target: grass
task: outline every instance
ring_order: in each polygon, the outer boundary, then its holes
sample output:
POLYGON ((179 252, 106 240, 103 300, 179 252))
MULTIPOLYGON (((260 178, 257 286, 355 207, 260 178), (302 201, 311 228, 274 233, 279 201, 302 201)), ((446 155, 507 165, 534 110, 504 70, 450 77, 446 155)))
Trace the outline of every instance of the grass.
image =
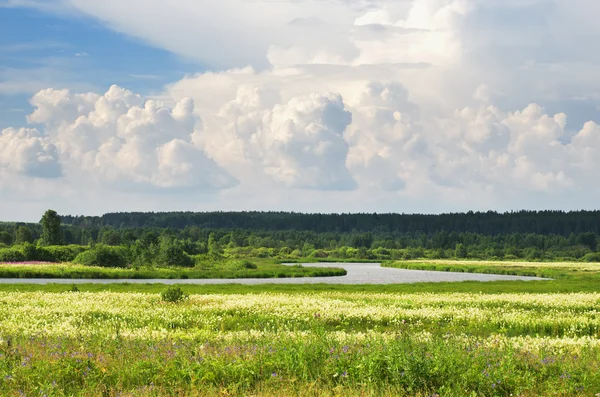
MULTIPOLYGON (((167 289, 164 284, 78 284, 75 293, 70 285, 0 284, 0 395, 99 396, 505 396, 595 396, 600 390, 600 265, 580 263, 474 262, 468 261, 410 261, 384 264, 388 266, 417 269, 550 276, 555 280, 527 282, 521 281, 434 283, 390 285, 237 285, 180 285, 186 298, 174 304, 163 301, 160 294, 167 289)), ((276 270, 280 265, 257 259, 257 270, 276 270)))
POLYGON ((189 269, 183 268, 116 268, 94 267, 67 263, 59 264, 0 264, 0 278, 44 278, 77 279, 207 279, 274 278, 303 277, 318 277, 339 276, 347 274, 344 269, 324 268, 305 268, 301 266, 286 266, 265 261, 257 261, 256 269, 241 268, 225 265, 221 267, 215 265, 208 268, 204 265, 189 269))
POLYGON ((543 277, 564 280, 578 280, 585 281, 596 280, 600 281, 600 264, 596 263, 574 262, 535 262, 513 261, 482 261, 448 260, 414 260, 412 261, 396 261, 383 263, 382 266, 396 268, 416 270, 427 270, 453 272, 484 273, 493 274, 543 277))
POLYGON ((512 396, 592 396, 600 391, 600 318, 596 317, 600 294, 505 294, 494 296, 466 293, 413 294, 328 292, 307 294, 256 293, 233 299, 229 294, 193 295, 181 303, 164 303, 157 294, 116 293, 0 293, 0 395, 105 396, 272 396, 512 396))

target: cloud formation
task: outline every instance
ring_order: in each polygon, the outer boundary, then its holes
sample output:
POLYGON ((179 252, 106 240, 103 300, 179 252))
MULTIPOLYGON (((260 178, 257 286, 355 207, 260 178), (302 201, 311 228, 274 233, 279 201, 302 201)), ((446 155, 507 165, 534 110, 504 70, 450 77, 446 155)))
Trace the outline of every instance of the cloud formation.
POLYGON ((171 83, 152 100, 115 86, 103 94, 42 90, 31 99, 34 110, 28 119, 38 130, 5 130, 0 138, 23 151, 22 160, 11 162, 0 149, 0 167, 6 172, 38 178, 89 179, 117 188, 175 190, 183 188, 216 191, 224 206, 242 200, 250 206, 262 203, 271 192, 300 207, 309 197, 340 199, 339 210, 356 207, 357 198, 366 202, 364 210, 423 211, 447 202, 447 209, 495 208, 592 207, 588 192, 600 193, 595 181, 600 165, 600 82, 595 77, 600 57, 582 43, 600 37, 600 28, 592 16, 599 6, 592 0, 408 0, 255 1, 235 0, 143 0, 119 1, 65 0, 62 4, 101 20, 106 26, 197 62, 206 70, 171 83))
POLYGON ((56 178, 62 176, 62 168, 59 162, 58 150, 48 137, 43 136, 38 130, 21 128, 21 129, 8 128, 0 132, 0 168, 26 177, 41 178, 56 178))
POLYGON ((93 180, 114 185, 118 188, 170 189, 177 188, 208 190, 223 189, 235 185, 236 181, 191 143, 191 136, 201 124, 193 114, 195 104, 189 99, 183 99, 177 102, 173 108, 168 108, 153 100, 147 100, 117 86, 112 86, 104 95, 92 93, 73 94, 66 90, 42 90, 32 98, 31 102, 35 109, 28 119, 29 123, 42 125, 44 135, 35 129, 21 130, 8 129, 3 131, 1 137, 3 149, 0 153, 0 163, 11 170, 28 176, 39 177, 60 177, 64 167, 66 177, 75 180, 93 180))
POLYGON ((217 149, 216 154, 224 165, 242 162, 246 166, 250 166, 284 186, 310 189, 339 190, 353 189, 356 185, 345 165, 349 146, 344 139, 344 132, 352 121, 351 113, 347 111, 341 95, 329 93, 320 94, 314 93, 305 96, 295 97, 284 103, 273 105, 268 93, 264 90, 244 85, 238 91, 235 99, 223 105, 205 133, 222 138, 226 133, 230 148, 234 146, 238 148, 237 156, 232 156, 235 152, 223 151, 218 142, 211 145, 217 149))

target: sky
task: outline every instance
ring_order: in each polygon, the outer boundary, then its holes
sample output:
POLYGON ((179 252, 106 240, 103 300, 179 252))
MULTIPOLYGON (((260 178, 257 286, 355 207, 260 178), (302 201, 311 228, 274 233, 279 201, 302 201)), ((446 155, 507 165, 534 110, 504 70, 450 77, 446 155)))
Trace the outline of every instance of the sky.
POLYGON ((496 210, 597 209, 600 195, 600 54, 593 46, 600 38, 598 0, 205 0, 0 0, 0 221, 37 221, 48 207, 62 214, 93 215, 118 211, 148 211, 281 210, 301 212, 368 212, 431 213, 496 210))

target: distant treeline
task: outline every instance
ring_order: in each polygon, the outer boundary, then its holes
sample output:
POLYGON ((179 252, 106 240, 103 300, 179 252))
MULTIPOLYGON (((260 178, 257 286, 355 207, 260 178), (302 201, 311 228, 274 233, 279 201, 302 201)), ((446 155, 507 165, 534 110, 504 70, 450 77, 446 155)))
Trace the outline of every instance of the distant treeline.
POLYGON ((466 232, 487 235, 498 235, 518 233, 524 234, 559 235, 567 237, 571 234, 590 232, 600 236, 600 211, 577 211, 573 212, 553 211, 522 211, 501 213, 490 211, 431 215, 407 214, 309 214, 282 212, 215 212, 109 213, 100 217, 86 216, 61 216, 63 224, 87 228, 109 227, 118 229, 137 228, 157 228, 182 229, 192 226, 204 229, 254 230, 273 231, 293 230, 298 231, 312 231, 318 233, 348 233, 361 232, 384 233, 424 233, 428 235, 443 231, 448 232, 466 232))
MULTIPOLYGON (((186 255, 196 258, 278 258, 282 259, 311 258, 374 259, 456 258, 600 261, 600 211, 584 211, 574 212, 546 211, 538 212, 522 211, 501 214, 493 212, 434 215, 368 214, 304 214, 279 212, 203 213, 133 213, 109 214, 99 217, 54 216, 45 228, 40 224, 0 223, 0 257, 0 261, 11 261, 13 257, 40 260, 54 257, 63 261, 67 254, 73 256, 76 252, 64 252, 55 247, 52 252, 43 247, 71 245, 90 247, 122 247, 130 263, 169 263, 173 258, 188 263, 186 255), (34 253, 27 244, 42 248, 34 253)), ((113 252, 105 249, 101 254, 113 252)))

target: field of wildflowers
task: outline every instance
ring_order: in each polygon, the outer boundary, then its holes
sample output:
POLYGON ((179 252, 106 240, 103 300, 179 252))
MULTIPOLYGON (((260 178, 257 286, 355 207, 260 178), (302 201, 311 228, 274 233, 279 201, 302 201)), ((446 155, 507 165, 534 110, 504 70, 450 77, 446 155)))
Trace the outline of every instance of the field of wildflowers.
POLYGON ((595 395, 600 392, 600 293, 575 293, 571 294, 385 293, 329 292, 288 294, 268 293, 192 295, 180 303, 165 303, 158 294, 100 292, 96 293, 0 292, 0 396, 202 396, 206 395, 307 396, 333 395, 486 396, 595 395))

